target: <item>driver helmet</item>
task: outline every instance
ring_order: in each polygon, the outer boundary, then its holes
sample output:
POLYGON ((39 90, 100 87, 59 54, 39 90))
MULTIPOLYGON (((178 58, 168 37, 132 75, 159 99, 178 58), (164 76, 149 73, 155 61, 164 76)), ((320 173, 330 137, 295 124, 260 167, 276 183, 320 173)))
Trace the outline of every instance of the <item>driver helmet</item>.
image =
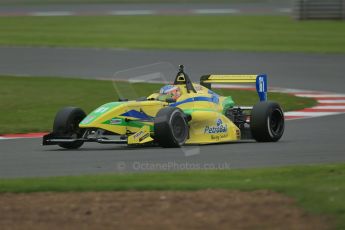
POLYGON ((167 85, 163 87, 162 87, 159 92, 160 95, 162 96, 166 96, 167 98, 171 98, 175 100, 177 100, 181 95, 180 88, 178 86, 172 85, 167 85))

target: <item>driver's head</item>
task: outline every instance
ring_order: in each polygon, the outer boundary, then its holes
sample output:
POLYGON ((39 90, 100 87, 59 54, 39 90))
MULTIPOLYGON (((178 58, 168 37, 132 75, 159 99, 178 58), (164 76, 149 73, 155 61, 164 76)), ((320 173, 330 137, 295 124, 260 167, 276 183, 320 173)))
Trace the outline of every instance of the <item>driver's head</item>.
POLYGON ((177 100, 181 95, 180 88, 177 86, 171 85, 167 85, 163 87, 160 90, 159 94, 162 96, 166 96, 166 98, 171 98, 175 100, 177 100))

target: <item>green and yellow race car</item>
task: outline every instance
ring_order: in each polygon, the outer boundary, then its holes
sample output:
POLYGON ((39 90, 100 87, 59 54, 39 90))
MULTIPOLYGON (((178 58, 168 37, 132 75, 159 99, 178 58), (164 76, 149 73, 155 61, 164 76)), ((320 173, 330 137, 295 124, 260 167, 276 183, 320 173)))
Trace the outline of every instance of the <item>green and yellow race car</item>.
POLYGON ((276 142, 282 137, 284 130, 284 115, 279 103, 267 101, 267 75, 206 75, 201 77, 200 84, 192 83, 189 77, 184 71, 182 64, 173 84, 162 87, 159 92, 153 94, 144 99, 129 101, 122 100, 105 104, 96 109, 87 116, 82 109, 74 107, 66 107, 59 111, 54 119, 53 132, 43 136, 43 145, 58 145, 63 148, 72 149, 79 148, 85 142, 112 143, 119 143, 131 145, 138 145, 157 144, 163 147, 179 147, 186 144, 208 144, 230 142, 253 139, 259 142, 276 142), (236 105, 232 98, 221 96, 211 90, 211 85, 216 84, 237 83, 255 83, 259 98, 259 102, 252 107, 245 107, 236 105))

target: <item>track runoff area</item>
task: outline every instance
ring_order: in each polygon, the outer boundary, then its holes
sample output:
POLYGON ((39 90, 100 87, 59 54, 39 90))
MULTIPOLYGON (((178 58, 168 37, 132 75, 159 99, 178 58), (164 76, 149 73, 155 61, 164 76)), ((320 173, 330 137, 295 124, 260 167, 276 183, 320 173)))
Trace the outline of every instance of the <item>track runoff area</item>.
POLYGON ((289 15, 292 11, 292 7, 288 4, 284 3, 276 4, 257 4, 253 5, 243 4, 228 4, 230 3, 216 4, 209 3, 203 4, 176 4, 172 3, 168 4, 155 3, 147 4, 101 4, 97 3, 95 4, 71 5, 60 5, 45 7, 47 6, 33 6, 29 7, 15 6, 3 6, 0 10, 0 17, 28 16, 33 17, 51 17, 78 16, 131 16, 154 15, 289 15))

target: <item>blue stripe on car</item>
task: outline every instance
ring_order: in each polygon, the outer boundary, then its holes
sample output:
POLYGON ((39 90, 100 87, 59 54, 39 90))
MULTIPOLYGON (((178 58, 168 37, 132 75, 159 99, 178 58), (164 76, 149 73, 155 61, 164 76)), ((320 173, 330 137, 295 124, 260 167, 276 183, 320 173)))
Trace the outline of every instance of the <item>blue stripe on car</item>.
POLYGON ((169 106, 175 107, 180 105, 183 104, 196 101, 206 101, 211 102, 217 104, 219 103, 219 97, 217 95, 213 95, 210 99, 210 97, 199 97, 189 98, 182 101, 170 104, 169 106))
POLYGON ((146 120, 150 121, 154 118, 150 116, 143 112, 140 112, 136 110, 131 110, 124 113, 119 116, 124 116, 136 118, 142 120, 146 120))

